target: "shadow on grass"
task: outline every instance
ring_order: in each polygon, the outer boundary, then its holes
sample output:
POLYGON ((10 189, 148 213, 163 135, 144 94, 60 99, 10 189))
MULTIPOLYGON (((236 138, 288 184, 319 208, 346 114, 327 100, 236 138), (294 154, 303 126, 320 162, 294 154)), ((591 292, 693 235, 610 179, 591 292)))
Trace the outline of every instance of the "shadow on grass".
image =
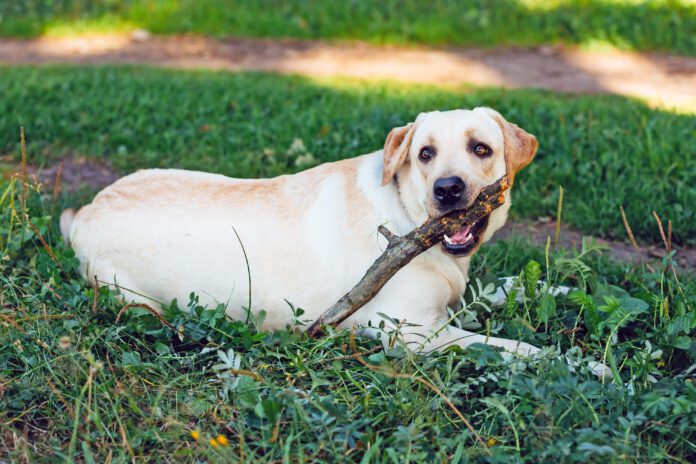
POLYGON ((420 111, 490 106, 540 138, 539 158, 525 170, 515 188, 514 214, 531 218, 555 215, 559 184, 565 188, 564 222, 598 237, 626 237, 618 206, 623 206, 639 239, 655 242, 661 240, 651 212, 673 221, 675 243, 696 243, 696 213, 690 205, 696 204, 696 171, 693 142, 694 118, 651 109, 639 102, 619 97, 568 97, 538 91, 485 89, 450 91, 429 87, 347 80, 317 80, 252 73, 237 74, 114 67, 80 68, 43 67, 0 69, 0 149, 17 157, 18 126, 26 127, 30 150, 30 161, 37 164, 54 162, 69 151, 106 159, 124 173, 147 167, 171 167, 212 171, 239 177, 273 176, 380 149, 390 128, 413 120, 420 111))

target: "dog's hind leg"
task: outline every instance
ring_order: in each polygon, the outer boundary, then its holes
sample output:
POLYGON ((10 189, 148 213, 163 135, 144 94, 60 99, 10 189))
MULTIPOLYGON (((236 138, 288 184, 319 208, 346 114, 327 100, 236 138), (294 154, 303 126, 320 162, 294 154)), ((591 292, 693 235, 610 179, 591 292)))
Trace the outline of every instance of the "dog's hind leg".
POLYGON ((59 224, 61 234, 67 246, 70 246, 70 233, 71 227, 76 215, 76 211, 72 208, 68 208, 61 213, 59 224))

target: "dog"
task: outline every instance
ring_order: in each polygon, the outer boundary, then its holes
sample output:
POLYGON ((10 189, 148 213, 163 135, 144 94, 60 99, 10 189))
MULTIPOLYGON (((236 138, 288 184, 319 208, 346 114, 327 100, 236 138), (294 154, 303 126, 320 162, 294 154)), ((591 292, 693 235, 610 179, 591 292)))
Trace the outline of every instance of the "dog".
MULTIPOLYGON (((256 180, 235 179, 216 174, 170 169, 146 169, 124 177, 97 194, 92 203, 77 211, 65 210, 60 218, 61 232, 79 259, 81 273, 95 285, 105 282, 119 290, 125 300, 142 303, 188 301, 191 291, 199 295, 199 304, 213 306, 224 303, 228 317, 243 320, 247 311, 267 311, 262 329, 281 329, 291 324, 293 313, 288 302, 305 310, 305 317, 311 322, 355 285, 388 244, 376 230, 382 224, 396 234, 405 234, 426 220, 469 206, 484 187, 506 174, 511 185, 517 173, 531 162, 538 148, 537 139, 490 108, 420 113, 414 122, 395 128, 387 135, 383 150, 345 160, 324 164, 296 174, 256 180)), ((344 322, 343 327, 357 326, 370 336, 386 336, 377 328, 384 317, 404 322, 398 337, 409 346, 431 351, 454 344, 465 347, 473 343, 486 343, 520 355, 531 355, 539 349, 520 341, 483 336, 448 325, 448 305, 456 304, 466 288, 471 256, 505 224, 512 197, 508 189, 505 204, 482 219, 457 231, 398 271, 374 299, 344 322)))

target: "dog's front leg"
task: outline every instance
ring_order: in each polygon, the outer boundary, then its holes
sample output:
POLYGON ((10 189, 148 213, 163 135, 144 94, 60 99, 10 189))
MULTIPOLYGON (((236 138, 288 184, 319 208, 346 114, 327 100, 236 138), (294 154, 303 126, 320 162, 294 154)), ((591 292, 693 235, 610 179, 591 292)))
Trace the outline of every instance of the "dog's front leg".
POLYGON ((427 352, 444 349, 454 344, 464 348, 476 343, 483 343, 502 348, 506 351, 528 356, 538 352, 539 348, 523 342, 492 337, 488 337, 463 330, 449 324, 446 308, 449 300, 451 287, 447 281, 427 268, 423 269, 416 266, 407 266, 396 275, 372 301, 345 322, 346 327, 357 326, 362 327, 365 335, 382 338, 386 346, 395 336, 402 341, 413 351, 427 352), (384 322, 390 325, 393 333, 375 328, 384 322), (385 315, 392 321, 385 321, 385 315))
POLYGON ((403 343, 412 351, 425 353, 442 350, 454 345, 464 348, 476 343, 480 343, 502 348, 505 352, 526 356, 530 356, 540 351, 540 349, 530 344, 519 341, 481 335, 461 329, 449 324, 446 319, 424 320, 405 319, 396 326, 391 326, 386 329, 376 329, 377 324, 373 323, 371 327, 362 326, 362 334, 376 338, 381 338, 384 346, 391 346, 395 341, 403 343))
MULTIPOLYGON (((450 346, 456 345, 465 348, 475 343, 482 343, 501 348, 507 353, 525 356, 532 356, 541 350, 530 344, 519 341, 493 337, 489 337, 464 330, 448 324, 447 319, 425 320, 419 320, 409 319, 394 330, 379 330, 373 327, 363 329, 363 333, 369 336, 381 338, 385 346, 389 346, 396 340, 403 342, 411 351, 426 353, 445 349, 450 346)), ((593 374, 600 378, 609 379, 612 374, 609 368, 601 362, 591 361, 588 366, 593 374)))
POLYGON ((507 352, 513 353, 526 356, 530 356, 540 351, 540 349, 527 343, 519 341, 486 336, 460 329, 447 323, 447 321, 438 321, 427 330, 422 337, 418 337, 414 334, 406 336, 412 349, 416 349, 416 345, 420 344, 420 349, 425 352, 441 350, 453 345, 457 345, 464 348, 476 343, 482 343, 501 348, 507 352))

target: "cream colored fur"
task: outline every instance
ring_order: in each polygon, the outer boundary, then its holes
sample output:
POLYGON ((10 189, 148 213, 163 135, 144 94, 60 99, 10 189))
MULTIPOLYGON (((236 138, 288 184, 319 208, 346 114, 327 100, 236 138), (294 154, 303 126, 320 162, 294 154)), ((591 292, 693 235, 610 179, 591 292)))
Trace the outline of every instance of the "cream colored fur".
MULTIPOLYGON (((405 234, 431 216, 438 216, 432 198, 433 182, 439 177, 457 175, 466 181, 468 198, 471 202, 482 188, 504 175, 513 155, 519 167, 529 162, 536 152, 536 138, 508 123, 495 111, 480 109, 422 113, 412 125, 393 131, 391 142, 405 150, 401 159, 394 158, 393 148, 321 166, 296 174, 261 180, 234 179, 215 174, 178 170, 143 170, 123 178, 99 193, 91 203, 79 210, 73 218, 69 210, 61 221, 66 238, 75 250, 85 278, 118 286, 126 299, 155 305, 176 299, 184 307, 194 291, 203 305, 225 304, 230 318, 243 318, 248 301, 248 270, 237 233, 248 255, 251 277, 252 311, 266 310, 265 329, 280 329, 291 322, 292 313, 287 301, 306 310, 305 318, 312 321, 353 286, 386 246, 386 240, 376 232, 381 223, 397 234, 405 234), (479 159, 467 149, 471 137, 486 143, 494 152, 489 159, 479 159), (421 146, 437 146, 437 156, 426 165, 417 159, 421 146), (395 180, 384 169, 385 156, 394 168, 395 180), (508 128, 519 130, 515 136, 508 128)), ((345 322, 343 326, 376 327, 382 319, 380 313, 418 326, 404 329, 402 339, 415 348, 446 323, 446 306, 457 301, 467 286, 470 257, 453 257, 436 245, 398 272, 370 303, 345 322)), ((527 355, 538 349, 523 342, 481 336, 449 326, 422 346, 427 351, 455 343, 463 347, 475 342, 483 342, 527 355)), ((492 213, 484 238, 488 240, 505 222, 512 201, 508 192, 506 204, 492 213)))

